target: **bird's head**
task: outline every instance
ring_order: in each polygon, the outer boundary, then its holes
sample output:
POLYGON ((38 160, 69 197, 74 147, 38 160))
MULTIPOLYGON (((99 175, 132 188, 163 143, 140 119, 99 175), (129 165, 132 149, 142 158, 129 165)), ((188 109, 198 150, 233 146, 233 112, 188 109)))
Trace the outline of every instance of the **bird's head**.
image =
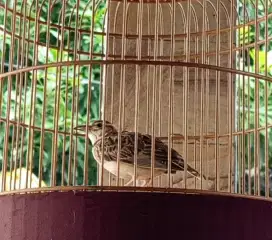
MULTIPOLYGON (((98 139, 102 138, 103 134, 102 129, 103 131, 103 121, 101 120, 96 120, 98 121, 94 121, 91 125, 88 125, 88 136, 90 140, 92 143, 93 145, 98 139)), ((104 132, 104 136, 106 136, 112 133, 117 133, 117 131, 116 129, 110 122, 106 121, 104 123, 104 127, 105 131, 104 132)), ((79 125, 81 126, 76 126, 74 129, 78 130, 85 133, 86 131, 86 125, 79 125)))

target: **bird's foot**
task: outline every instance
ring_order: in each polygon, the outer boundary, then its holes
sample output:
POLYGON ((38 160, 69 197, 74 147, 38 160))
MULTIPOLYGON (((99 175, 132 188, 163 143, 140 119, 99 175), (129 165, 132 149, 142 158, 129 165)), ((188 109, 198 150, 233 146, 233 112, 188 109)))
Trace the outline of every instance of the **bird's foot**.
MULTIPOLYGON (((146 181, 144 180, 136 180, 136 186, 144 187, 146 185, 146 181)), ((124 186, 128 186, 131 185, 131 182, 132 183, 134 182, 134 178, 133 178, 127 182, 124 186)), ((132 185, 133 186, 135 185, 133 184, 132 185)))
POLYGON ((142 186, 140 187, 149 187, 147 186, 151 185, 151 179, 147 180, 144 180, 144 182, 142 186))
MULTIPOLYGON (((136 180, 136 186, 142 187, 146 187, 150 185, 151 183, 151 179, 147 180, 136 180)), ((133 181, 134 183, 134 179, 133 178, 127 182, 124 186, 129 186, 133 181)))
POLYGON ((135 180, 133 178, 130 180, 125 184, 124 185, 124 186, 128 186, 135 180))
POLYGON ((146 181, 144 180, 136 180, 136 186, 143 187, 146 185, 146 181))

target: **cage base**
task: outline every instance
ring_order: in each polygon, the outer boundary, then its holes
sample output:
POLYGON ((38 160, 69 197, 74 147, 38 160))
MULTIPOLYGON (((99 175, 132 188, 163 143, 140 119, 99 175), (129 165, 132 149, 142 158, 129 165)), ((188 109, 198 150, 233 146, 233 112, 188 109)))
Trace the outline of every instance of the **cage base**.
POLYGON ((272 239, 272 202, 227 196, 203 195, 199 194, 195 195, 163 193, 131 192, 52 192, 48 193, 0 196, 0 232, 1 240, 20 240, 24 239, 31 240, 89 240, 154 239, 232 239, 263 239, 272 239))

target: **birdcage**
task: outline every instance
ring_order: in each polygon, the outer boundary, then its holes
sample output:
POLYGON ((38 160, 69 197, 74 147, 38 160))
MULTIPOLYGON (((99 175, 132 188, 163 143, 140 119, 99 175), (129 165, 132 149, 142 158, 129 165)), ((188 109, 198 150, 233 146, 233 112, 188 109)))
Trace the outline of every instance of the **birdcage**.
MULTIPOLYGON (((224 0, 199 1, 159 0, 50 0, 46 1, 16 0, 0 0, 0 147, 1 195, 67 191, 90 191, 145 192, 191 193, 208 196, 212 195, 235 196, 269 200, 271 196, 271 115, 272 4, 269 0, 242 1, 224 0), (89 136, 101 123, 100 136, 89 136)), ((67 193, 61 196, 64 208, 66 204, 67 193)), ((65 239, 74 234, 69 230, 66 237, 55 235, 65 239)), ((26 195, 29 200, 37 195, 26 195)))

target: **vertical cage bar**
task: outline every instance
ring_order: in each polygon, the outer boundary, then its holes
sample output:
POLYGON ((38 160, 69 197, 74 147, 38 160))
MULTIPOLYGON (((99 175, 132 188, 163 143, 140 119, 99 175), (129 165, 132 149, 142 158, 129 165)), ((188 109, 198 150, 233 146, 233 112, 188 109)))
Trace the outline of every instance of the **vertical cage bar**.
MULTIPOLYGON (((219 145, 218 141, 219 141, 218 135, 220 134, 219 124, 220 118, 220 72, 216 70, 216 89, 215 96, 216 100, 215 107, 215 159, 215 178, 216 176, 215 187, 216 191, 220 191, 220 177, 219 173, 220 165, 219 167, 220 162, 219 161, 219 145)), ((216 23, 217 21, 216 34, 216 57, 215 55, 216 66, 220 66, 220 42, 221 40, 220 36, 221 32, 220 31, 220 0, 216 0, 216 8, 217 16, 216 23)))
MULTIPOLYGON (((91 118, 90 113, 91 104, 92 100, 92 90, 91 92, 92 84, 92 70, 93 66, 91 63, 89 66, 89 71, 88 73, 89 77, 87 95, 87 111, 86 116, 87 114, 86 123, 86 127, 85 132, 86 130, 85 139, 84 162, 83 181, 83 185, 88 185, 88 172, 89 162, 88 164, 89 156, 89 150, 88 152, 89 146, 89 142, 88 138, 89 132, 89 123, 91 118)), ((90 60, 93 60, 94 43, 95 19, 95 13, 96 15, 95 8, 95 0, 92 0, 92 17, 90 33, 90 60)), ((102 151, 102 159, 103 157, 103 149, 102 151)), ((102 146, 104 146, 104 143, 102 143, 102 146)), ((102 140, 103 142, 103 137, 102 140)))
MULTIPOLYGON (((15 42, 16 24, 17 4, 17 0, 15 0, 13 3, 13 14, 11 26, 12 26, 11 35, 11 49, 9 59, 9 63, 10 71, 13 71, 15 65, 13 61, 14 57, 14 53, 16 48, 15 46, 15 42)), ((15 126, 13 123, 12 136, 11 150, 10 163, 10 173, 9 190, 12 190, 13 171, 14 156, 13 151, 14 153, 14 141, 16 141, 15 137, 14 139, 15 133, 15 126)), ((19 82, 17 81, 18 75, 14 75, 14 76, 16 79, 15 83, 19 82)), ((16 107, 14 108, 15 114, 15 121, 16 119, 16 107)), ((7 125, 9 125, 8 121, 10 120, 8 117, 7 121, 7 125)), ((17 83, 16 85, 16 89, 15 90, 17 94, 17 83)), ((16 180, 14 177, 14 182, 16 182, 16 180)), ((12 83, 13 79, 11 82, 11 87, 12 85, 12 83)))
MULTIPOLYGON (((268 96, 268 82, 269 81, 265 80, 265 94, 264 92, 265 100, 265 197, 268 198, 270 197, 270 181, 269 177, 270 173, 269 168, 269 141, 268 122, 268 96)), ((267 55, 268 49, 268 24, 269 24, 268 17, 268 0, 265 0, 265 51, 265 75, 267 78, 268 74, 268 53, 267 55)))
MULTIPOLYGON (((205 113, 204 109, 205 95, 205 83, 204 79, 205 79, 206 72, 204 68, 202 68, 201 71, 201 83, 200 102, 200 114, 201 112, 200 121, 200 151, 199 155, 200 161, 200 174, 202 177, 203 171, 203 157, 204 137, 204 125, 205 113)), ((202 31, 201 38, 202 42, 201 49, 201 63, 204 64, 206 63, 206 37, 207 39, 206 32, 206 28, 207 30, 206 23, 207 0, 203 1, 202 21, 202 31)), ((203 179, 201 178, 200 185, 200 189, 203 189, 203 179)))
MULTIPOLYGON (((146 130, 145 130, 148 135, 149 131, 149 126, 150 116, 149 118, 150 112, 150 96, 149 96, 150 91, 150 87, 149 87, 151 66, 149 65, 147 66, 146 83, 147 83, 146 86, 147 86, 146 91, 146 130)), ((151 20, 150 13, 151 15, 150 5, 151 4, 147 3, 147 23, 148 21, 147 30, 147 34, 150 36, 151 34, 151 30, 150 26, 151 20)), ((148 36, 147 43, 147 52, 149 58, 151 54, 151 41, 150 37, 149 38, 148 36)))
MULTIPOLYGON (((172 157, 171 151, 173 143, 172 137, 173 133, 173 108, 174 108, 173 104, 174 84, 174 73, 175 67, 170 65, 169 91, 168 98, 169 99, 168 120, 168 167, 167 165, 168 171, 167 169, 168 174, 167 183, 169 188, 172 187, 171 175, 171 171, 172 157)), ((174 61, 175 51, 175 22, 176 14, 175 16, 176 8, 176 4, 175 0, 172 0, 171 3, 171 40, 170 57, 170 61, 174 61)))
MULTIPOLYGON (((184 74, 183 95, 183 117, 184 145, 184 187, 186 190, 187 186, 187 173, 188 161, 187 163, 188 157, 188 107, 188 101, 189 81, 189 70, 188 68, 184 68, 184 74)), ((191 0, 187 1, 187 10, 186 14, 187 18, 186 25, 186 41, 185 50, 186 54, 185 61, 188 62, 190 61, 190 52, 191 28, 191 0)))
MULTIPOLYGON (((155 152, 156 152, 155 145, 155 138, 156 114, 156 108, 157 92, 156 94, 157 86, 156 74, 157 72, 157 68, 156 64, 153 68, 154 72, 153 71, 152 88, 152 100, 151 119, 151 134, 152 138, 151 155, 151 181, 150 183, 153 188, 154 184, 154 168, 156 159, 155 152)), ((159 24, 158 26, 159 18, 159 9, 160 3, 159 5, 159 0, 156 0, 155 11, 155 23, 154 21, 155 26, 155 30, 154 35, 155 33, 154 40, 154 61, 157 60, 158 52, 158 44, 159 24)))
MULTIPOLYGON (((105 122, 105 114, 106 106, 105 108, 106 100, 106 82, 108 78, 109 65, 103 65, 103 78, 101 82, 102 86, 99 88, 103 90, 100 96, 101 102, 100 107, 101 105, 101 110, 102 114, 100 114, 102 118, 103 122, 105 122)), ((106 61, 109 57, 109 43, 110 33, 109 35, 110 29, 110 16, 111 0, 110 0, 106 2, 106 7, 107 11, 106 16, 106 22, 104 26, 104 31, 106 31, 105 59, 106 61)), ((99 185, 103 186, 104 184, 104 173, 105 175, 104 166, 104 140, 105 130, 104 125, 103 123, 102 132, 102 140, 101 142, 102 146, 102 150, 101 152, 102 156, 101 160, 101 164, 98 165, 99 169, 98 173, 99 177, 99 185)), ((114 65, 111 66, 112 70, 112 80, 111 78, 112 83, 111 88, 112 86, 111 97, 111 109, 110 114, 111 112, 110 120, 112 124, 113 120, 113 112, 114 90, 114 65)), ((113 55, 115 55, 115 47, 114 49, 115 43, 115 37, 113 37, 113 55)), ((111 187, 111 173, 109 173, 109 184, 111 187)), ((113 32, 115 32, 115 24, 114 27, 113 32)))
MULTIPOLYGON (((28 134, 28 145, 26 163, 26 188, 31 187, 32 179, 33 157, 34 134, 35 114, 36 93, 37 83, 37 70, 33 70, 32 73, 31 94, 30 115, 29 120, 29 124, 30 128, 28 134), (29 177, 29 173, 30 175, 30 180, 29 177)), ((34 65, 35 67, 38 63, 38 53, 39 31, 39 17, 41 12, 41 8, 39 8, 39 3, 40 2, 36 1, 35 8, 36 12, 35 17, 35 41, 33 51, 34 58, 34 65)))
MULTIPOLYGON (((258 111, 259 105, 259 79, 255 77, 255 104, 254 109, 255 107, 254 116, 254 166, 255 170, 254 175, 254 194, 256 195, 260 195, 260 183, 259 179, 260 175, 259 154, 259 133, 258 129, 259 125, 259 109, 258 111)), ((259 54, 258 41, 259 37, 258 16, 258 12, 259 0, 255 0, 255 18, 254 22, 255 26, 255 40, 254 44, 255 54, 255 60, 254 58, 255 64, 255 73, 258 74, 259 72, 259 54)))
MULTIPOLYGON (((70 140, 70 144, 69 148, 70 148, 69 154, 68 173, 68 185, 71 185, 75 183, 74 180, 74 176, 72 179, 72 165, 73 159, 75 163, 76 144, 73 140, 74 135, 73 131, 74 127, 75 116, 77 118, 75 115, 76 111, 76 77, 79 66, 75 65, 73 67, 73 73, 72 94, 72 111, 71 122, 70 137, 69 135, 70 140)), ((73 54, 74 60, 77 60, 78 56, 78 30, 79 26, 78 25, 79 15, 79 11, 78 11, 80 4, 80 0, 76 0, 75 7, 76 11, 75 18, 75 30, 74 49, 73 54)), ((71 21, 71 17, 69 20, 71 21)), ((69 67, 67 70, 69 71, 69 67)))
MULTIPOLYGON (((118 188, 120 184, 120 182, 119 184, 120 178, 120 152, 122 147, 121 144, 121 133, 123 126, 123 113, 124 95, 124 91, 125 83, 124 85, 125 73, 125 66, 121 64, 121 71, 120 88, 119 95, 120 93, 119 100, 118 120, 118 127, 119 125, 118 134, 118 143, 117 162, 117 180, 116 184, 118 188)), ((127 0, 123 0, 123 7, 122 26, 122 42, 121 59, 123 60, 125 59, 126 49, 126 40, 127 20, 127 0)))
MULTIPOLYGON (((233 74, 229 73, 228 76, 228 117, 228 127, 229 135, 228 144, 229 150, 228 171, 228 189, 231 194, 232 191, 232 166, 233 160, 232 162, 233 156, 233 92, 234 94, 233 87, 233 74)), ((234 9, 234 0, 231 0, 230 17, 230 33, 229 38, 230 58, 229 56, 230 62, 230 68, 232 69, 234 64, 233 63, 233 54, 234 50, 233 47, 234 43, 233 42, 234 38, 233 36, 234 30, 233 26, 234 20, 234 13, 233 15, 234 9)))
MULTIPOLYGON (((4 147, 4 151, 2 165, 2 186, 1 190, 4 191, 5 191, 6 185, 6 180, 7 162, 7 156, 6 147, 5 147, 4 147)), ((1 70, 1 73, 4 73, 5 69, 4 70, 5 64, 6 55, 5 57, 6 48, 6 32, 4 32, 2 50, 1 70)), ((2 112, 2 108, 3 90, 3 81, 4 80, 0 81, 0 112, 2 112)), ((6 1, 5 6, 5 10, 3 22, 4 24, 4 28, 6 28, 7 24, 7 15, 8 5, 8 1, 6 1)), ((7 125, 5 131, 5 135, 4 146, 5 146, 8 144, 8 136, 6 136, 8 132, 8 128, 7 125)))
MULTIPOLYGON (((141 67, 141 66, 137 64, 136 67, 136 73, 135 94, 135 103, 134 124, 135 137, 134 154, 134 177, 133 182, 134 180, 134 186, 136 186, 137 174, 137 168, 138 148, 138 137, 139 107, 140 87, 141 67)), ((137 28, 138 38, 136 44, 137 44, 136 49, 137 47, 137 60, 141 61, 142 57, 141 53, 142 45, 142 38, 143 18, 143 0, 140 0, 138 5, 137 12, 137 28)))

